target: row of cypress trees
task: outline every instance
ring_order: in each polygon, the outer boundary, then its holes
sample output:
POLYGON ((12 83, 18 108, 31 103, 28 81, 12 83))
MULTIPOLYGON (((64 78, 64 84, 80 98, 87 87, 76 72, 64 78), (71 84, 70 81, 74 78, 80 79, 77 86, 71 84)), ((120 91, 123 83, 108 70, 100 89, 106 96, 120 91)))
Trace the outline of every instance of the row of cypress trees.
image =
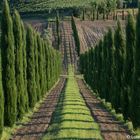
POLYGON ((80 55, 80 42, 77 29, 74 17, 72 15, 71 20, 71 24, 73 32, 73 37, 74 35, 76 49, 78 56, 80 55))
POLYGON ((136 22, 131 14, 129 14, 125 30, 122 28, 119 21, 114 33, 110 28, 108 32, 95 48, 93 48, 89 51, 81 55, 80 60, 81 71, 84 75, 86 82, 92 87, 94 91, 99 94, 101 98, 106 99, 106 101, 111 102, 116 111, 123 113, 125 120, 130 119, 133 123, 135 128, 140 126, 140 69, 140 9, 139 11, 136 22))
POLYGON ((47 91, 51 88, 58 79, 60 74, 61 68, 61 56, 59 52, 55 50, 51 47, 46 39, 41 38, 40 34, 33 30, 30 25, 24 26, 23 22, 20 17, 19 13, 15 9, 11 17, 9 6, 7 0, 5 0, 3 5, 3 9, 1 23, 1 39, 0 48, 1 54, 0 60, 1 64, 0 73, 0 135, 2 132, 3 126, 12 126, 17 119, 21 119, 26 112, 30 109, 34 107, 35 103, 41 99, 45 93, 47 91))

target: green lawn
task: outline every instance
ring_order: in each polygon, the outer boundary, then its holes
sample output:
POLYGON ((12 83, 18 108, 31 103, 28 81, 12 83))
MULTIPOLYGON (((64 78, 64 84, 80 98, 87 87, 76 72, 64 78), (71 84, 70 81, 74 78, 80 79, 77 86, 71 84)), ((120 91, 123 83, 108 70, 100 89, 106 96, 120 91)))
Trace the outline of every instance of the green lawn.
POLYGON ((50 126, 46 134, 43 139, 44 140, 53 140, 57 139, 58 140, 69 139, 73 140, 71 139, 77 140, 75 139, 81 140, 81 139, 85 140, 96 139, 102 139, 99 128, 98 124, 94 121, 89 110, 86 105, 80 93, 79 92, 78 86, 75 77, 74 79, 74 74, 71 66, 70 65, 69 72, 67 83, 65 90, 61 95, 59 99, 59 102, 55 111, 53 115, 52 121, 50 126))

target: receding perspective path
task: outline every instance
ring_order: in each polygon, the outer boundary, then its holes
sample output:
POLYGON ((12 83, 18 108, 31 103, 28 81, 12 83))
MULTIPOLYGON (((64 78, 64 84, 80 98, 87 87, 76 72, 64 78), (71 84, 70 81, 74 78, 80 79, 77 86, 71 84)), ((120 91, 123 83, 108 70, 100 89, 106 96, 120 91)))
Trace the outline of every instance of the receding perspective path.
POLYGON ((24 124, 22 124, 22 127, 18 129, 16 133, 15 133, 11 139, 12 140, 40 140, 42 136, 46 131, 48 127, 51 120, 51 118, 57 104, 59 95, 61 92, 65 84, 65 78, 61 78, 57 85, 50 91, 49 95, 47 95, 44 101, 39 108, 37 112, 34 112, 32 118, 31 116, 31 120, 28 123, 24 124))
POLYGON ((74 75, 74 70, 73 72, 72 67, 70 67, 68 73, 66 85, 64 90, 60 95, 58 104, 52 118, 51 123, 47 131, 45 136, 44 136, 43 140, 93 140, 98 139, 96 140, 101 140, 102 138, 100 131, 99 126, 95 121, 91 114, 89 109, 86 105, 84 100, 81 95, 79 91, 78 85, 76 81, 76 79, 74 75))
POLYGON ((92 95, 91 91, 88 89, 86 85, 82 79, 77 79, 78 84, 81 92, 81 94, 83 97, 92 114, 96 121, 99 125, 100 126, 100 130, 104 140, 127 140, 128 135, 132 135, 128 131, 124 126, 124 124, 116 120, 114 116, 106 109, 105 108, 101 103, 101 101, 96 98, 96 97, 92 95))

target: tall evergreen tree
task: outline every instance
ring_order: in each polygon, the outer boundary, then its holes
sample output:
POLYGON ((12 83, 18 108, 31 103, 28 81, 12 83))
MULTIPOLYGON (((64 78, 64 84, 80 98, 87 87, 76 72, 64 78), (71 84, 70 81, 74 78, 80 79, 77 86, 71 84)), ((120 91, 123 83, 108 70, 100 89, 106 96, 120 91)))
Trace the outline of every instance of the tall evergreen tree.
POLYGON ((131 107, 131 98, 132 94, 131 96, 132 89, 131 91, 132 87, 133 76, 134 64, 134 52, 136 41, 136 33, 134 20, 132 15, 130 14, 129 14, 126 27, 126 58, 125 62, 124 77, 124 90, 123 94, 124 92, 123 107, 123 112, 126 119, 130 116, 131 112, 130 113, 131 107))
POLYGON ((33 29, 32 30, 31 26, 28 25, 27 29, 26 44, 27 42, 26 46, 27 45, 26 49, 27 47, 27 86, 29 101, 29 107, 33 108, 35 104, 37 99, 36 92, 35 74, 35 59, 34 50, 35 50, 34 46, 34 42, 33 29))
POLYGON ((42 96, 43 94, 44 83, 43 76, 44 76, 43 73, 43 52, 42 45, 42 41, 39 34, 37 34, 37 39, 38 53, 38 65, 39 67, 38 68, 39 74, 39 78, 40 90, 42 96))
POLYGON ((19 13, 15 10, 14 12, 13 19, 13 27, 15 43, 15 74, 16 78, 17 94, 17 112, 18 118, 21 118, 25 112, 25 105, 26 101, 24 91, 24 85, 23 68, 23 55, 22 36, 21 21, 19 13))
POLYGON ((15 73, 15 62, 14 47, 14 43, 13 28, 13 24, 12 19, 10 13, 9 6, 7 0, 5 0, 2 14, 1 31, 2 32, 1 37, 1 42, 2 60, 2 77, 4 93, 5 100, 4 117, 4 121, 6 126, 12 126, 16 120, 17 112, 17 94, 16 90, 15 73))
MULTIPOLYGON (((3 93, 2 80, 2 73, 1 60, 1 49, 0 51, 0 138, 1 140, 1 135, 3 130, 4 120, 4 97, 3 93)), ((1 47, 1 39, 0 41, 0 49, 1 47)))
POLYGON ((103 48, 103 44, 102 40, 100 40, 97 52, 97 59, 98 63, 97 61, 98 76, 98 88, 97 86, 98 93, 101 93, 101 89, 102 85, 101 86, 102 72, 102 53, 103 49, 101 48, 103 48))
POLYGON ((25 103, 25 111, 28 112, 29 106, 28 96, 27 87, 27 67, 26 52, 26 33, 23 22, 21 20, 21 24, 22 36, 22 47, 23 51, 22 49, 23 55, 23 70, 24 84, 24 89, 25 103))
POLYGON ((107 85, 108 87, 107 82, 107 75, 108 75, 106 70, 108 66, 107 61, 107 46, 108 40, 107 39, 107 35, 105 35, 104 38, 103 44, 102 59, 102 81, 101 79, 102 85, 102 92, 101 93, 103 98, 107 99, 108 97, 107 98, 108 94, 108 89, 107 85))
POLYGON ((113 82, 114 66, 115 68, 114 63, 114 41, 113 34, 111 29, 109 29, 107 36, 107 41, 108 39, 107 43, 108 41, 107 46, 107 60, 106 65, 107 63, 106 67, 107 71, 106 69, 107 78, 107 82, 106 80, 108 91, 108 101, 111 101, 111 97, 113 96, 113 90, 112 92, 113 86, 114 86, 112 82, 113 82))
POLYGON ((140 8, 139 6, 139 11, 137 16, 136 31, 136 45, 134 53, 134 69, 133 84, 132 99, 132 119, 134 123, 134 125, 135 127, 140 126, 140 118, 139 120, 140 116, 140 8))
POLYGON ((118 22, 118 26, 115 32, 115 37, 114 35, 115 41, 114 39, 115 51, 114 56, 115 66, 116 70, 115 68, 115 76, 114 78, 116 79, 116 83, 115 85, 117 86, 114 86, 115 90, 114 89, 115 97, 115 107, 117 111, 122 111, 122 106, 123 90, 123 72, 124 68, 125 56, 125 45, 124 36, 120 22, 118 22))
POLYGON ((40 91, 39 76, 39 67, 38 62, 39 64, 38 57, 38 49, 37 38, 37 34, 35 31, 34 36, 34 44, 35 50, 34 48, 35 60, 35 76, 36 86, 36 90, 37 100, 40 100, 41 95, 40 97, 41 94, 40 91))

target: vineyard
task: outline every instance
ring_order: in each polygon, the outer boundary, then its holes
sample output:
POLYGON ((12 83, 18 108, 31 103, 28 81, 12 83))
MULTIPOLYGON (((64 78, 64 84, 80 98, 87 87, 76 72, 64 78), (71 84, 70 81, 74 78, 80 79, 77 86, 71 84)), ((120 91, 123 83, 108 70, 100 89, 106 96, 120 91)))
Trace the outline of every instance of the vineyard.
POLYGON ((89 0, 85 1, 81 0, 32 0, 28 1, 24 0, 16 1, 11 1, 6 0, 0 2, 2 11, 0 15, 0 70, 0 140, 96 140, 119 140, 140 139, 140 40, 140 6, 138 10, 138 1, 104 0, 89 0))
POLYGON ((35 1, 37 0, 32 0, 32 1, 26 4, 21 3, 21 4, 18 5, 18 9, 20 9, 20 11, 37 11, 48 10, 66 8, 77 7, 78 9, 78 7, 89 6, 90 2, 92 2, 92 0, 85 1, 83 0, 82 1, 76 0, 57 0, 53 1, 49 0, 45 1, 46 0, 40 0, 42 1, 39 0, 35 1))

